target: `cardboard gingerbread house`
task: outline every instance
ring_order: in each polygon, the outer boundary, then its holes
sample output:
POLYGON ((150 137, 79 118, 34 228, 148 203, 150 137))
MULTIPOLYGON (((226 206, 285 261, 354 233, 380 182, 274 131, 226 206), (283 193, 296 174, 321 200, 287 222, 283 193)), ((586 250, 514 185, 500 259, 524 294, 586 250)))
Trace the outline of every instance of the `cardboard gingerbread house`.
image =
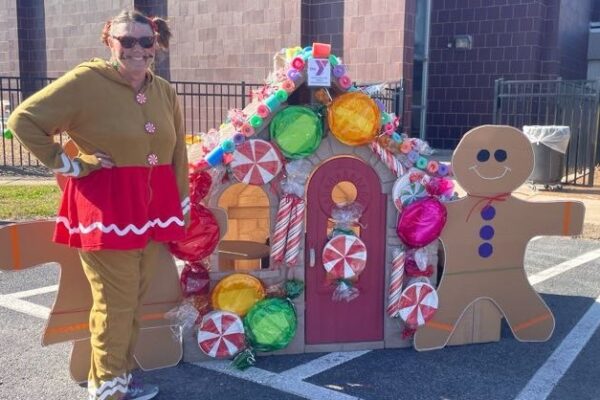
MULTIPOLYGON (((276 54, 273 73, 245 110, 234 110, 217 132, 202 137, 202 142, 190 147, 190 161, 198 166, 221 169, 217 184, 203 203, 227 214, 228 230, 210 258, 212 291, 225 277, 241 273, 253 275, 268 287, 292 278, 305 282, 305 293, 293 301, 298 319, 295 337, 280 353, 294 353, 406 347, 411 345, 411 331, 400 316, 402 288, 411 280, 434 286, 436 281, 439 247, 435 237, 419 246, 419 262, 415 263, 414 250, 408 255, 397 231, 399 210, 402 206, 428 196, 424 186, 410 183, 409 177, 445 179, 451 175, 449 167, 432 160, 426 144, 416 139, 410 139, 397 132, 399 117, 388 112, 377 99, 377 87, 361 88, 354 86, 339 58, 329 53, 327 45, 316 44, 312 47, 285 49, 276 54), (351 233, 336 240, 336 208, 342 205, 357 205, 362 212, 350 225, 351 233), (296 202, 286 216, 286 180, 303 174, 302 188, 295 196, 296 202), (345 280, 360 294, 350 301, 335 301, 336 288, 345 280), (406 257, 412 261, 413 273, 394 270, 406 257), (337 269, 349 268, 362 257, 358 270, 338 273, 337 269), (301 172, 288 168, 301 160, 301 172), (294 222, 294 214, 302 209, 294 222)), ((457 326, 450 344, 499 340, 500 318, 494 313, 483 330, 473 330, 475 308, 471 308, 457 326)), ((196 335, 185 335, 184 360, 195 361, 207 357, 199 350, 196 335)), ((421 298, 426 316, 437 308, 433 292, 430 300, 421 298)), ((412 330, 426 321, 412 321, 412 330)), ((421 318, 419 309, 411 318, 421 318)), ((453 194, 445 192, 445 201, 453 194)))

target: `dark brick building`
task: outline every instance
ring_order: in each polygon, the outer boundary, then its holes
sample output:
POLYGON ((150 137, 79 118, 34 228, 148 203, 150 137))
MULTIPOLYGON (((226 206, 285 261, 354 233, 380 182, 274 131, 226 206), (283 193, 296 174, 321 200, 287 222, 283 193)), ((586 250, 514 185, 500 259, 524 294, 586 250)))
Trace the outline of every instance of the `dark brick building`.
POLYGON ((328 42, 349 67, 352 78, 359 82, 393 81, 403 79, 406 88, 404 124, 411 133, 426 138, 434 147, 452 148, 464 132, 473 126, 492 121, 493 87, 495 79, 584 79, 586 72, 586 57, 589 22, 593 15, 600 15, 596 0, 220 0, 70 0, 0 0, 0 76, 57 76, 83 60, 96 56, 108 57, 108 52, 98 40, 103 22, 123 9, 135 7, 149 14, 167 16, 171 22, 174 34, 171 51, 158 60, 157 73, 172 80, 194 81, 261 82, 271 70, 273 53, 283 47, 309 45, 314 41, 328 42))

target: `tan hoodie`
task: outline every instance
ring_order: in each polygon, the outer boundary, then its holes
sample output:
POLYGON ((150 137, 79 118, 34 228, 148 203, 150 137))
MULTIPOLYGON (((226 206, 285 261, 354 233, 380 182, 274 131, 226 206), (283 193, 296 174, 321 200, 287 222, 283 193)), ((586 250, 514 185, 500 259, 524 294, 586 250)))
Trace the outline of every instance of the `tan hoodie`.
POLYGON ((8 126, 23 145, 45 165, 57 173, 80 178, 101 167, 100 162, 93 154, 97 152, 104 152, 110 156, 117 167, 173 164, 182 205, 189 204, 188 193, 188 167, 182 115, 175 91, 167 81, 151 73, 143 90, 144 103, 126 80, 110 65, 105 60, 93 59, 79 65, 46 87, 25 100, 9 117, 8 126), (61 146, 53 140, 52 136, 66 131, 80 150, 78 156, 71 161, 65 154, 61 146))

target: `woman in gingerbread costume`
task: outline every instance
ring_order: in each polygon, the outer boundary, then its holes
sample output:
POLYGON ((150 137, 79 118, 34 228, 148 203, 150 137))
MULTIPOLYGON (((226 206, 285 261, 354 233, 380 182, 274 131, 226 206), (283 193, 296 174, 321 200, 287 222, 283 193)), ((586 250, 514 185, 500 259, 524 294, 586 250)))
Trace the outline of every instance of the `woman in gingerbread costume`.
POLYGON ((11 115, 7 125, 21 142, 44 164, 58 174, 69 176, 62 198, 53 241, 78 248, 86 276, 92 289, 93 305, 90 315, 92 358, 88 382, 89 399, 151 399, 159 392, 155 386, 131 384, 132 355, 138 334, 140 304, 160 260, 166 251, 165 242, 183 239, 189 209, 187 160, 182 116, 175 92, 168 82, 153 74, 151 68, 158 47, 167 49, 171 34, 166 22, 159 18, 149 18, 138 12, 125 11, 105 23, 101 38, 111 51, 111 60, 94 59, 79 65, 51 84, 22 103, 11 115), (78 147, 79 154, 71 160, 52 136, 65 131, 78 147))
POLYGON ((583 203, 566 201, 546 203, 524 201, 513 196, 512 192, 525 182, 533 170, 534 156, 530 142, 522 132, 512 126, 479 126, 466 133, 454 152, 452 166, 457 181, 467 192, 467 196, 447 204, 447 223, 440 237, 444 247, 446 260, 439 290, 439 308, 433 319, 416 332, 415 347, 419 351, 437 349, 445 346, 466 309, 478 299, 490 299, 500 309, 517 339, 523 341, 546 341, 554 331, 554 318, 550 310, 528 282, 524 267, 524 257, 527 244, 533 237, 541 235, 580 235, 583 226, 584 208, 583 203))

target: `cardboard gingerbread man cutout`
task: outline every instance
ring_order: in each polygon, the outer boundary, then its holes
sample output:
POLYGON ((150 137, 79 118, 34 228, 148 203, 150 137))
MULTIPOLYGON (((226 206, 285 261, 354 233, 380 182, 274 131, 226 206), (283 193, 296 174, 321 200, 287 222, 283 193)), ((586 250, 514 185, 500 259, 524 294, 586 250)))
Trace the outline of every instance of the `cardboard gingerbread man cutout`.
POLYGON ((456 201, 447 203, 448 219, 440 238, 445 249, 445 266, 438 290, 439 308, 433 319, 417 331, 414 340, 414 347, 420 351, 444 348, 465 311, 479 299, 490 299, 502 313, 516 338, 521 341, 547 341, 553 333, 555 322, 551 311, 528 282, 524 267, 524 256, 528 241, 537 235, 576 235, 582 233, 584 208, 581 202, 561 201, 544 203, 521 200, 513 196, 512 192, 525 182, 533 169, 534 157, 530 142, 523 133, 514 127, 486 125, 475 128, 465 134, 453 154, 452 165, 456 180, 467 191, 467 196, 456 201))
MULTIPOLYGON (((62 342, 73 341, 70 363, 71 377, 78 382, 87 381, 91 358, 90 335, 88 326, 89 314, 92 304, 91 290, 85 275, 76 249, 55 243, 51 241, 55 224, 54 220, 24 222, 0 227, 0 270, 17 271, 34 267, 50 262, 60 263, 60 274, 58 292, 43 333, 42 342, 44 346, 62 342)), ((173 366, 179 362, 183 353, 180 339, 173 333, 170 321, 165 317, 165 313, 177 305, 181 298, 181 292, 178 273, 173 258, 164 255, 158 262, 160 266, 157 271, 142 306, 142 319, 140 332, 134 355, 137 365, 145 370, 149 370, 173 366)))

